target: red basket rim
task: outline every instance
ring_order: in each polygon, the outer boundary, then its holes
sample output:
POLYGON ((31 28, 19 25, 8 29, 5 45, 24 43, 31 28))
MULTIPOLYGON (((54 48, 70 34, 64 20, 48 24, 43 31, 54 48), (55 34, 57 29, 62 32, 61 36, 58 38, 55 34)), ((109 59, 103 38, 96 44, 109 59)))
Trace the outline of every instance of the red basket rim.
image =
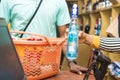
MULTIPOLYGON (((34 41, 29 40, 25 40, 19 39, 17 40, 13 39, 14 44, 15 44, 28 45, 26 44, 31 45, 47 45, 48 44, 47 41, 43 40, 42 41, 38 41, 32 40, 34 41)), ((63 43, 64 41, 63 42, 64 38, 49 38, 50 43, 52 44, 56 44, 60 42, 63 43)))

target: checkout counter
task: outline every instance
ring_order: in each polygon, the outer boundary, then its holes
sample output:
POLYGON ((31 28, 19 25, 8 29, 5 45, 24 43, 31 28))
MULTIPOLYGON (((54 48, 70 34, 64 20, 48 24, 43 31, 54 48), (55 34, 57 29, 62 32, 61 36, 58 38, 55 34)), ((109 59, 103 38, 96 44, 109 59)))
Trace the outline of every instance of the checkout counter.
MULTIPOLYGON (((45 80, 83 80, 84 76, 84 74, 79 75, 68 71, 60 71, 59 73, 54 76, 50 77, 46 79, 42 79, 45 80)), ((89 75, 89 79, 87 80, 95 80, 94 75, 89 75)))

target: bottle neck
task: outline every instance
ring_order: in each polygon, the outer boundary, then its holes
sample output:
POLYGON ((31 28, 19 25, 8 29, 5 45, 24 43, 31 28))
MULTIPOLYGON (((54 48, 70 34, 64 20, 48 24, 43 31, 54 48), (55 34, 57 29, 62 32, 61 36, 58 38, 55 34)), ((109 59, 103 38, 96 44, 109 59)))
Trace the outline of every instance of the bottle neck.
POLYGON ((72 14, 71 18, 73 19, 74 18, 78 18, 78 15, 76 14, 72 14))
POLYGON ((71 18, 71 24, 78 24, 78 19, 76 18, 71 18))
POLYGON ((70 26, 70 30, 78 30, 78 18, 77 14, 72 14, 71 19, 70 26))
POLYGON ((71 18, 71 20, 69 28, 71 30, 78 30, 78 22, 77 18, 71 18))

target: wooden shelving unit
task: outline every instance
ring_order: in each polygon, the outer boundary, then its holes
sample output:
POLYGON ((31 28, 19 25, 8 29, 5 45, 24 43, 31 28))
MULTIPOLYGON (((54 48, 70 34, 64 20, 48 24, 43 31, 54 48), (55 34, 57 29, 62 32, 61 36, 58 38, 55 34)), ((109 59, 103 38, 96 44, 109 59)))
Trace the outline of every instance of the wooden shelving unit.
MULTIPOLYGON (((100 36, 105 37, 107 37, 108 33, 107 35, 106 30, 110 24, 110 17, 112 17, 112 21, 114 19, 119 15, 120 11, 120 3, 117 2, 117 0, 110 0, 113 2, 113 6, 109 7, 111 8, 106 8, 99 10, 91 11, 93 12, 82 13, 82 8, 80 5, 79 9, 81 13, 79 14, 80 18, 79 19, 83 20, 83 23, 82 23, 85 28, 86 23, 87 25, 89 21, 90 28, 91 26, 90 33, 90 34, 94 35, 94 28, 96 23, 96 19, 99 18, 101 18, 102 22, 100 36)), ((112 61, 120 61, 119 55, 120 57, 120 52, 109 52, 102 50, 102 51, 104 54, 105 55, 109 57, 109 59, 110 57, 112 61)), ((108 74, 105 78, 105 80, 111 80, 111 78, 108 74)), ((82 4, 84 0, 81 0, 77 2, 80 4, 82 4)), ((93 1, 95 0, 91 0, 93 1)))
POLYGON ((74 2, 79 0, 65 0, 68 2, 74 2))

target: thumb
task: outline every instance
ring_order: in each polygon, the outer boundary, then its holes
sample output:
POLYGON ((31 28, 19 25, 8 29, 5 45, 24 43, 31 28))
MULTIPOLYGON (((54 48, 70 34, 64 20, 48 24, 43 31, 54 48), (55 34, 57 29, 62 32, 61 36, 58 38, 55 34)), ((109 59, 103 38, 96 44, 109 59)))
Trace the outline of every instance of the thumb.
POLYGON ((80 71, 77 72, 79 75, 83 73, 80 71))
POLYGON ((79 38, 83 35, 83 31, 79 31, 79 35, 78 33, 79 38))

